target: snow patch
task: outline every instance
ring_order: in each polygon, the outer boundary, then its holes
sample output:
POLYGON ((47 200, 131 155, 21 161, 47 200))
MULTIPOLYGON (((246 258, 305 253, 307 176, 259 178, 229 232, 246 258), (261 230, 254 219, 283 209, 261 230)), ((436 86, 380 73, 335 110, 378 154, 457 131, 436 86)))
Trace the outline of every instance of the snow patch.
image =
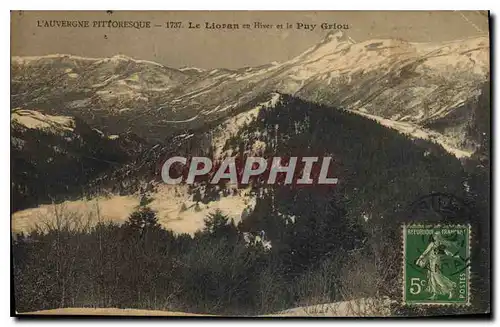
POLYGON ((194 116, 188 119, 184 120, 178 120, 174 121, 170 120, 162 120, 163 123, 184 123, 193 121, 197 119, 198 119, 198 115, 194 116))
POLYGON ((179 70, 184 72, 185 71, 195 71, 200 73, 205 72, 205 70, 197 67, 181 67, 183 68, 179 68, 179 70))
POLYGON ((21 125, 27 128, 32 129, 44 129, 49 130, 54 132, 59 131, 73 131, 75 126, 75 122, 73 117, 65 116, 55 116, 51 115, 43 114, 37 111, 32 110, 14 109, 11 115, 11 121, 15 121, 21 125))

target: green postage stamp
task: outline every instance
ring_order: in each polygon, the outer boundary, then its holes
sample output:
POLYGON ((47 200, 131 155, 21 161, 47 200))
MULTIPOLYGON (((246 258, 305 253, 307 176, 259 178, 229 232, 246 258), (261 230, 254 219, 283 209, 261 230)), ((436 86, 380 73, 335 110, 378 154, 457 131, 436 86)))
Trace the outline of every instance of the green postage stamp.
POLYGON ((404 274, 403 289, 403 303, 408 304, 437 305, 469 305, 470 298, 470 225, 418 224, 414 225, 405 225, 403 229, 404 236, 403 270, 404 274))

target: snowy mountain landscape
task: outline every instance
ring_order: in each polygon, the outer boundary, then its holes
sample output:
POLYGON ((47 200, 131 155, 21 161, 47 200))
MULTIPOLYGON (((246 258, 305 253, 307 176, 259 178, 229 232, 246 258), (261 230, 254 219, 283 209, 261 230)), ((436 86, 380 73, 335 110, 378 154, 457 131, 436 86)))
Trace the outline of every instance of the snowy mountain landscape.
POLYGON ((437 43, 414 43, 401 40, 376 40, 354 43, 339 31, 327 35, 322 42, 289 61, 234 70, 222 69, 207 70, 192 68, 174 69, 153 62, 137 60, 120 55, 105 59, 85 58, 69 55, 53 55, 41 57, 13 57, 12 62, 12 107, 37 110, 54 115, 77 116, 110 133, 131 131, 144 138, 163 141, 177 131, 199 127, 206 123, 250 109, 255 99, 273 92, 295 95, 299 98, 397 122, 392 127, 411 134, 411 128, 418 129, 416 135, 424 133, 451 149, 457 149, 458 156, 468 156, 474 151, 476 144, 467 137, 465 128, 472 118, 468 104, 479 96, 482 84, 489 80, 489 42, 487 37, 437 43))
MULTIPOLYGON (((289 94, 311 102, 333 106, 365 117, 413 138, 427 140, 441 145, 445 150, 459 158, 470 157, 480 144, 468 132, 475 116, 473 108, 489 77, 489 45, 487 37, 437 43, 413 43, 402 40, 372 40, 354 44, 343 32, 329 33, 322 41, 291 60, 259 67, 249 67, 236 70, 220 69, 207 70, 190 67, 175 69, 153 62, 133 59, 120 55, 110 58, 86 58, 69 55, 51 55, 39 57, 12 57, 12 121, 18 126, 44 130, 71 132, 75 116, 90 125, 93 133, 107 140, 134 135, 145 150, 172 137, 184 140, 195 135, 191 132, 214 121, 210 140, 204 140, 205 147, 214 146, 216 156, 221 156, 225 142, 243 126, 255 120, 261 107, 273 107, 282 94, 289 94)), ((23 138, 13 137, 13 146, 20 147, 23 138)), ((254 148, 265 146, 262 142, 256 142, 254 148)))
MULTIPOLYGON (((448 192, 468 201, 475 215, 479 249, 486 248, 489 230, 490 49, 488 36, 442 42, 418 43, 397 39, 376 39, 357 43, 342 32, 335 32, 294 58, 257 67, 203 69, 194 67, 173 68, 166 65, 119 55, 108 58, 89 58, 66 54, 11 58, 11 103, 12 231, 20 261, 15 273, 19 307, 22 312, 80 307, 163 310, 196 313, 250 315, 289 314, 338 315, 320 305, 338 305, 345 315, 421 315, 425 310, 397 307, 400 294, 401 224, 406 222, 408 205, 423 195, 448 192), (253 156, 332 156, 338 184, 334 187, 298 188, 256 184, 244 185, 208 184, 205 180, 191 185, 166 185, 161 179, 161 164, 173 156, 207 156, 216 159, 253 156), (358 299, 373 311, 360 313, 350 307, 358 299), (24 284, 43 285, 43 298, 24 284), (58 267, 56 279, 51 267, 58 267)), ((480 280, 474 304, 469 311, 488 310, 487 286, 480 280)), ((476 252, 472 268, 479 277, 485 275, 486 252, 476 252)), ((429 314, 453 313, 455 308, 439 308, 429 314)))

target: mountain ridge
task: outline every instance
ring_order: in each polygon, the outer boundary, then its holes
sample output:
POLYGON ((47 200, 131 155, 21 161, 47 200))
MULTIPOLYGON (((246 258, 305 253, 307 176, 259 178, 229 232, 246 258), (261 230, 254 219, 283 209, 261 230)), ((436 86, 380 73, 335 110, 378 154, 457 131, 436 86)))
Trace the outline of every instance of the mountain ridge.
POLYGON ((69 55, 54 55, 35 57, 12 57, 12 105, 55 115, 79 116, 91 124, 115 134, 129 129, 143 138, 163 141, 171 135, 252 108, 245 105, 258 97, 275 92, 294 95, 305 100, 337 107, 394 121, 407 123, 419 128, 430 126, 431 130, 441 135, 446 145, 468 154, 474 151, 475 145, 464 136, 464 130, 472 117, 467 117, 462 121, 447 121, 448 116, 479 96, 481 85, 487 82, 489 74, 489 43, 486 36, 444 42, 418 43, 395 39, 378 39, 355 43, 342 32, 337 31, 326 35, 323 40, 290 60, 256 67, 245 67, 238 69, 200 69, 195 67, 173 68, 154 62, 117 55, 110 58, 87 58, 69 55), (441 122, 439 131, 433 129, 432 123, 437 120, 441 122))

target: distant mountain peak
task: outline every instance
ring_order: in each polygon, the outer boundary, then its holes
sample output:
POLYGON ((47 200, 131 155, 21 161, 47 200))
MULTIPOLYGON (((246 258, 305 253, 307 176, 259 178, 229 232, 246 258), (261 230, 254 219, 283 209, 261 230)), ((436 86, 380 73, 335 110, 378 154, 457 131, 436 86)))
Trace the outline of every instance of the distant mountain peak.
POLYGON ((354 43, 353 39, 349 37, 347 33, 345 31, 341 30, 333 30, 326 34, 321 43, 321 44, 332 43, 354 43))
POLYGON ((161 139, 179 131, 196 128, 206 123, 239 113, 259 101, 261 96, 273 90, 293 95, 306 100, 412 125, 416 128, 446 119, 446 130, 435 128, 437 132, 446 134, 448 142, 459 149, 466 143, 463 134, 464 124, 457 124, 456 112, 470 115, 470 109, 464 107, 464 103, 476 97, 482 84, 489 79, 489 39, 484 36, 463 40, 418 43, 400 39, 352 40, 349 30, 334 30, 326 33, 319 42, 300 54, 286 61, 269 63, 258 67, 243 67, 239 69, 203 69, 191 67, 172 68, 150 61, 135 59, 122 55, 105 58, 85 58, 68 55, 53 55, 37 57, 12 57, 11 106, 29 109, 44 107, 48 114, 63 115, 77 111, 83 118, 99 127, 112 126, 110 132, 116 134, 129 129, 146 139, 161 139), (145 110, 147 114, 138 119, 134 115, 145 110))
POLYGON ((117 54, 113 56, 112 55, 111 59, 122 60, 136 60, 132 58, 123 54, 117 54))
POLYGON ((325 40, 330 41, 328 40, 339 39, 345 37, 346 33, 344 31, 340 30, 334 30, 327 33, 324 39, 325 40))

